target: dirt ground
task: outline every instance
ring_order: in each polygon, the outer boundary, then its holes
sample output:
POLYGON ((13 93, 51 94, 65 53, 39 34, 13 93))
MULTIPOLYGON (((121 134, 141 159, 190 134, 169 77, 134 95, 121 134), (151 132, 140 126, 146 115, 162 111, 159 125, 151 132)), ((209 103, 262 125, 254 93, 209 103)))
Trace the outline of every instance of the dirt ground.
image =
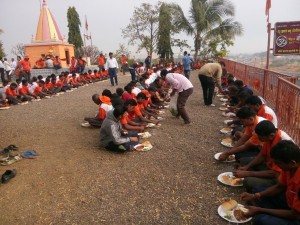
MULTIPOLYGON (((232 171, 232 164, 216 162, 213 157, 215 153, 225 150, 220 144, 220 140, 225 136, 218 131, 224 127, 224 119, 217 107, 204 107, 200 85, 196 70, 191 74, 191 80, 194 85, 194 93, 189 99, 186 107, 193 123, 193 126, 182 126, 183 121, 172 118, 171 114, 167 110, 160 128, 147 130, 152 134, 150 141, 154 147, 150 152, 134 152, 123 154, 116 154, 99 148, 99 129, 85 128, 79 126, 85 116, 93 116, 97 111, 97 107, 91 100, 92 93, 100 93, 106 88, 115 91, 108 81, 97 83, 60 96, 0 111, 0 131, 1 135, 0 149, 12 144, 19 146, 19 152, 29 149, 35 149, 40 155, 37 159, 24 159, 12 165, 0 167, 0 174, 4 173, 8 169, 17 169, 17 176, 7 183, 0 186, 0 225, 30 224, 176 224, 198 224, 220 225, 229 223, 218 216, 217 209, 223 199, 229 197, 238 200, 239 194, 245 189, 224 186, 217 181, 217 175, 223 172, 232 171)), ((130 80, 130 76, 119 74, 120 82, 119 86, 123 87, 130 80)), ((220 106, 221 102, 216 99, 215 103, 220 106)))

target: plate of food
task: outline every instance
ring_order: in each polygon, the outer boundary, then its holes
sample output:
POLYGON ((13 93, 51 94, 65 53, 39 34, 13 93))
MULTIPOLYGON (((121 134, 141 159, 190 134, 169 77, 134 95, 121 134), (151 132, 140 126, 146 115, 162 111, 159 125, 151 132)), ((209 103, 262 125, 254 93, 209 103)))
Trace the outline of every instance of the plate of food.
POLYGON ((243 186, 243 182, 244 178, 238 178, 234 176, 232 172, 223 172, 225 173, 221 173, 217 178, 217 180, 226 185, 232 186, 234 187, 238 187, 243 186))
MULTIPOLYGON (((231 162, 235 162, 236 160, 235 159, 235 155, 229 155, 226 160, 220 162, 226 162, 230 163, 231 162)), ((214 156, 215 159, 218 160, 219 160, 219 158, 222 152, 218 153, 217 152, 214 156)))
POLYGON ((232 132, 232 128, 228 127, 224 127, 226 128, 222 128, 220 131, 221 133, 226 134, 227 134, 232 132))
POLYGON ((253 218, 251 217, 246 217, 242 214, 248 211, 243 205, 239 204, 234 200, 230 200, 226 202, 225 202, 218 207, 218 214, 225 220, 229 222, 235 223, 239 224, 248 222, 253 218))
POLYGON ((233 145, 233 140, 230 138, 226 138, 222 140, 221 143, 223 146, 230 148, 232 148, 234 144, 233 145))
POLYGON ((227 112, 223 112, 222 115, 226 117, 234 117, 237 115, 235 113, 229 112, 225 113, 227 112))
POLYGON ((224 120, 224 122, 226 125, 230 122, 233 122, 233 120, 224 120))
POLYGON ((149 141, 146 141, 141 144, 135 145, 134 148, 136 151, 147 151, 151 150, 153 146, 151 144, 149 141))
POLYGON ((220 101, 225 102, 227 102, 229 100, 225 98, 220 98, 220 101))
POLYGON ((145 126, 148 128, 151 128, 157 126, 153 123, 149 123, 145 126))
POLYGON ((138 133, 139 136, 144 139, 148 138, 152 136, 149 132, 145 132, 143 133, 138 133))
POLYGON ((219 110, 222 111, 227 111, 229 109, 226 107, 220 107, 219 110))
POLYGON ((158 113, 160 115, 165 114, 165 111, 160 110, 158 113))

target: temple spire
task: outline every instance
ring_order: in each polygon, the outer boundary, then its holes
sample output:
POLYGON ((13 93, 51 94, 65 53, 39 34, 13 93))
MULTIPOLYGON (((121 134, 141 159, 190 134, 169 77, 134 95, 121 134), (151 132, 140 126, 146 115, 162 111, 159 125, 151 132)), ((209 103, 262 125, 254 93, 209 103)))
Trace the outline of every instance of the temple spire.
POLYGON ((43 0, 43 2, 39 18, 35 42, 54 42, 63 41, 63 38, 60 32, 54 17, 50 11, 47 5, 46 0, 43 0))

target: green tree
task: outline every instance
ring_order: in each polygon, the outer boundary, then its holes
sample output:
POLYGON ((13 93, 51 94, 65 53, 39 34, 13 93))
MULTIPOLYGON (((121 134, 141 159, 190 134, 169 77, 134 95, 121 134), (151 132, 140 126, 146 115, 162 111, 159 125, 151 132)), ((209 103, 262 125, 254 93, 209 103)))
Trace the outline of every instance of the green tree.
POLYGON ((166 59, 167 61, 171 58, 173 58, 173 52, 171 46, 171 38, 172 20, 171 13, 170 9, 167 4, 163 3, 160 6, 158 22, 159 20, 158 37, 157 51, 160 56, 160 59, 166 59))
POLYGON ((157 3, 156 5, 152 5, 147 3, 142 3, 140 7, 136 7, 134 11, 133 15, 128 26, 124 29, 122 29, 122 33, 124 38, 129 38, 128 44, 133 45, 137 45, 138 49, 137 50, 139 53, 144 48, 149 55, 156 51, 157 44, 158 22, 159 8, 161 3, 157 3))
MULTIPOLYGON (((6 55, 3 47, 3 43, 0 39, 0 57, 5 57, 6 55)), ((0 28, 0 34, 4 33, 3 32, 2 28, 1 30, 0 28)))
POLYGON ((83 45, 83 42, 80 30, 81 22, 79 18, 79 15, 76 10, 75 7, 69 7, 67 13, 68 26, 69 30, 68 35, 68 42, 74 45, 75 49, 75 55, 78 56, 79 56, 81 50, 83 45))
POLYGON ((173 38, 174 34, 178 33, 181 31, 176 26, 174 18, 176 18, 176 15, 181 13, 182 12, 181 8, 177 4, 171 3, 172 4, 162 3, 160 7, 159 17, 158 19, 159 23, 158 38, 157 51, 160 56, 160 59, 163 60, 169 61, 169 60, 173 61, 173 52, 172 47, 179 47, 182 52, 183 47, 187 48, 191 48, 190 47, 186 42, 186 40, 177 39, 173 38))
MULTIPOLYGON (((210 41, 214 42, 219 39, 229 41, 233 39, 237 35, 242 35, 243 31, 242 26, 239 22, 234 21, 232 17, 235 15, 235 11, 234 6, 229 0, 191 0, 191 5, 189 13, 189 20, 185 17, 182 11, 177 15, 175 24, 177 25, 179 29, 183 29, 189 35, 193 36, 194 40, 194 47, 195 53, 194 58, 196 61, 199 51, 203 49, 203 44, 207 43, 208 47, 210 41)), ((223 43, 223 52, 226 51, 226 43, 223 43)))

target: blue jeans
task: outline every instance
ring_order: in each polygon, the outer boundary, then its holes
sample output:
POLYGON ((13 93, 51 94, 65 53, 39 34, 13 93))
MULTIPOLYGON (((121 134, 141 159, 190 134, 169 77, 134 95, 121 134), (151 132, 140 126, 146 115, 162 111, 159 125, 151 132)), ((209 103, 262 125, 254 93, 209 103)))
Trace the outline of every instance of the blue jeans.
MULTIPOLYGON (((126 150, 130 150, 133 146, 137 145, 140 142, 134 142, 131 141, 124 143, 120 145, 117 145, 112 142, 109 143, 107 147, 106 145, 106 149, 117 152, 120 152, 119 146, 123 145, 124 146, 126 150)), ((122 137, 137 137, 139 140, 139 135, 138 137, 137 133, 130 133, 126 135, 122 135, 122 137)))
POLYGON ((184 74, 187 79, 191 78, 190 77, 190 70, 184 70, 184 74))
POLYGON ((111 82, 111 85, 114 86, 114 81, 117 86, 118 84, 117 73, 117 69, 115 68, 109 68, 109 72, 108 70, 110 79, 111 82))
MULTIPOLYGON (((274 216, 267 214, 257 214, 256 216, 255 214, 253 221, 253 225, 300 225, 300 221, 295 220, 291 220, 274 216)), ((267 198, 263 198, 259 201, 257 202, 259 207, 273 209, 285 209, 289 210, 290 209, 287 204, 285 192, 284 192, 280 194, 279 195, 267 198)), ((254 189, 254 192, 259 192, 265 189, 266 188, 259 188, 259 187, 254 189)))
POLYGON ((129 68, 129 71, 131 75, 131 79, 132 81, 136 80, 136 74, 135 69, 133 69, 129 68))

